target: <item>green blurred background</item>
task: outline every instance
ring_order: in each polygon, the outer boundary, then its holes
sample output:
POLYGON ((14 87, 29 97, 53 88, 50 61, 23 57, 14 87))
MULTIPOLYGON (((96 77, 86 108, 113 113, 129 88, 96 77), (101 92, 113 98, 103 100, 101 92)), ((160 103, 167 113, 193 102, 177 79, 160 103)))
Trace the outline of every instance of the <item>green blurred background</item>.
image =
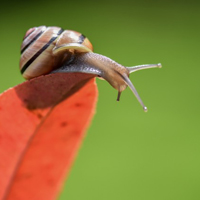
POLYGON ((120 102, 116 102, 117 92, 105 81, 97 80, 99 92, 99 97, 96 114, 66 183, 59 199, 82 200, 134 200, 200 200, 200 104, 199 55, 200 49, 200 4, 196 1, 130 1, 126 0, 120 1, 67 1, 24 1, 20 0, 15 3, 10 1, 1 3, 0 14, 1 39, 0 58, 1 62, 0 73, 0 93, 5 90, 24 81, 19 72, 18 65, 20 56, 19 51, 23 36, 30 27, 42 25, 54 25, 81 32, 91 40, 94 46, 94 51, 107 56, 126 66, 141 64, 162 62, 163 69, 151 69, 137 72, 131 75, 131 79, 149 110, 148 113, 144 113, 141 107, 132 93, 128 88, 122 94, 120 102))

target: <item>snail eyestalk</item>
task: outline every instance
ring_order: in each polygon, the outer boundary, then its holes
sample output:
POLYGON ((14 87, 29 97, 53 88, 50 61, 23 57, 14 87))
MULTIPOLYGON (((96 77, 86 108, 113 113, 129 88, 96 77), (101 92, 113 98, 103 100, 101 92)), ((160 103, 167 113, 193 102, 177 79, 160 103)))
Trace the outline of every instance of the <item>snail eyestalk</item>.
POLYGON ((157 63, 159 64, 150 64, 140 65, 129 67, 125 67, 128 69, 129 73, 131 73, 139 70, 153 68, 161 68, 162 67, 161 63, 157 63))
POLYGON ((137 91, 132 83, 126 74, 123 74, 123 77, 125 82, 129 87, 139 102, 143 108, 143 109, 146 113, 148 110, 146 106, 144 104, 137 91))

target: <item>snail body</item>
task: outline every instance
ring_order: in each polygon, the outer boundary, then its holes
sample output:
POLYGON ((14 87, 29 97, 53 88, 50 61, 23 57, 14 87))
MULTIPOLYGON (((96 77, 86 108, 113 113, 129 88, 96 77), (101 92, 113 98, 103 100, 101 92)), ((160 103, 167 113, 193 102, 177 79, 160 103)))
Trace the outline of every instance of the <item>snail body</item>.
POLYGON ((161 64, 142 65, 131 67, 126 67, 116 62, 105 56, 99 54, 93 53, 93 47, 89 40, 82 34, 78 32, 70 30, 64 30, 58 27, 54 27, 38 26, 40 27, 35 27, 28 30, 25 35, 21 46, 21 50, 20 69, 22 74, 25 79, 29 79, 50 73, 64 73, 77 72, 95 74, 95 75, 104 79, 110 83, 114 88, 118 90, 118 95, 117 100, 119 100, 121 92, 126 89, 128 85, 142 106, 145 111, 148 109, 144 105, 135 88, 129 78, 129 74, 133 72, 138 70, 157 67, 161 68, 161 64))

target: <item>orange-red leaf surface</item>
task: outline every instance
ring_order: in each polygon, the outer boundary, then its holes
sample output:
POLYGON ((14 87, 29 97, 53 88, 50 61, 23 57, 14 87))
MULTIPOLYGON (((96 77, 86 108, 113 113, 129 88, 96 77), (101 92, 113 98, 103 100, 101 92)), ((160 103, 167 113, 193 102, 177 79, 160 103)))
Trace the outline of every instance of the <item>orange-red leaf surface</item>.
POLYGON ((0 95, 0 200, 53 200, 57 198, 62 186, 64 180, 84 135, 84 133, 94 113, 97 97, 97 92, 96 85, 94 81, 93 75, 77 73, 65 73, 61 74, 57 73, 44 76, 33 79, 8 90, 0 95))

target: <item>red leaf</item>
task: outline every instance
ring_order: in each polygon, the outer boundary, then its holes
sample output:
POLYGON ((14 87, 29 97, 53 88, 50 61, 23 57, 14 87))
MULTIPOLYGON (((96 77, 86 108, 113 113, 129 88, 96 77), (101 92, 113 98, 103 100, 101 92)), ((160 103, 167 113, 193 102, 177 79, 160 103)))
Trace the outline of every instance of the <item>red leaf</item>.
POLYGON ((97 98, 97 91, 93 75, 77 73, 68 73, 58 74, 60 73, 39 77, 25 82, 4 92, 0 97, 0 199, 3 200, 53 200, 57 197, 72 161, 83 138, 85 130, 88 126, 94 112, 97 98))

